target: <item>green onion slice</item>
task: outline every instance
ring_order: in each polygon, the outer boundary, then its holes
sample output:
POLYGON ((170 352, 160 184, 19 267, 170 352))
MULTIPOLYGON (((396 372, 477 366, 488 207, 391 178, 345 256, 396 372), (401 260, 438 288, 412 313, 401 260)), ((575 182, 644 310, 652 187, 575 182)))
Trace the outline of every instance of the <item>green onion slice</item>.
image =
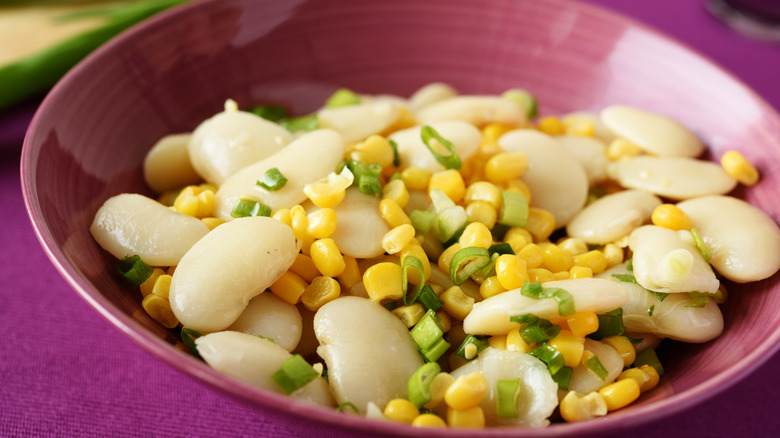
POLYGON ((654 348, 648 346, 648 348, 637 353, 633 365, 637 367, 644 365, 649 365, 654 367, 660 376, 664 376, 664 370, 654 348))
POLYGON ((686 294, 690 297, 688 303, 684 307, 689 307, 700 308, 705 307, 709 302, 710 294, 694 292, 690 292, 686 294))
POLYGON ((633 260, 632 258, 628 260, 626 266, 626 270, 627 270, 631 272, 633 271, 633 260))
POLYGON ((529 213, 529 205, 527 200, 523 194, 502 190, 502 203, 497 222, 500 224, 512 227, 526 227, 529 213))
POLYGON ((515 322, 520 324, 533 323, 538 321, 539 319, 538 317, 534 315, 529 313, 530 314, 525 314, 513 316, 509 317, 511 322, 515 322))
MULTIPOLYGON (((627 282, 639 285, 639 284, 634 275, 630 274, 611 274, 612 277, 618 280, 623 282, 627 282)), ((654 291, 644 288, 646 290, 650 293, 654 295, 662 302, 670 293, 666 293, 654 291)))
POLYGON ((648 316, 653 316, 655 308, 655 305, 651 305, 648 309, 647 312, 648 316))
POLYGON ((404 305, 411 305, 417 300, 423 289, 425 284, 425 278, 424 267, 421 261, 415 256, 409 255, 403 258, 402 274, 403 296, 404 305), (407 294, 408 280, 407 270, 411 267, 415 269, 420 273, 420 281, 412 294, 410 299, 407 294))
POLYGON ((134 255, 126 257, 118 262, 116 266, 117 272, 127 280, 131 284, 136 287, 139 286, 147 280, 153 273, 153 268, 143 262, 139 255, 134 255))
POLYGON ((537 319, 536 321, 526 324, 519 329, 519 332, 524 341, 529 345, 533 345, 539 343, 541 343, 553 338, 559 334, 561 330, 561 326, 554 325, 549 321, 545 319, 537 319))
POLYGON ((249 199, 241 198, 235 203, 230 215, 235 218, 260 216, 271 216, 271 208, 257 201, 249 199))
POLYGON ((699 252, 705 260, 705 261, 709 262, 712 257, 711 251, 702 238, 698 232, 696 228, 691 228, 690 232, 693 238, 695 244, 699 252))
POLYGON ((436 217, 436 214, 432 212, 421 210, 412 210, 409 215, 409 217, 411 224, 415 229, 416 232, 423 234, 427 234, 430 230, 436 217))
POLYGON ((539 282, 531 283, 526 281, 521 288, 521 294, 525 296, 537 299, 550 298, 555 299, 558 304, 558 312, 560 316, 567 316, 576 313, 575 303, 572 295, 564 289, 558 288, 544 288, 539 282))
POLYGON ((338 108, 346 106, 354 105, 360 103, 360 98, 357 94, 350 90, 345 88, 340 88, 333 93, 325 102, 325 107, 330 108, 338 108))
POLYGON ((379 179, 382 169, 380 165, 375 163, 369 165, 359 161, 354 160, 350 160, 347 164, 348 169, 352 172, 360 192, 365 194, 369 194, 381 197, 383 193, 382 189, 382 185, 379 179))
POLYGON ((427 362, 419 368, 410 378, 407 383, 407 394, 409 401, 419 409, 431 400, 430 386, 435 377, 442 371, 437 362, 427 362))
POLYGON ((518 418, 517 402, 522 386, 521 378, 515 378, 513 379, 501 379, 496 382, 497 396, 497 411, 499 418, 518 418))
POLYGON ((461 165, 461 161, 456 152, 456 149, 453 143, 443 137, 433 128, 425 124, 420 131, 422 141, 437 161, 448 169, 460 169, 461 165), (443 155, 436 151, 434 145, 431 145, 431 141, 434 139, 451 153, 448 155, 443 155))
POLYGON ((266 171, 261 178, 257 180, 256 184, 261 187, 269 191, 277 191, 284 187, 288 180, 284 176, 279 169, 274 167, 266 171))
POLYGON ((600 339, 612 336, 623 335, 625 332, 625 328, 622 316, 623 310, 621 307, 604 314, 598 314, 599 327, 597 331, 588 336, 595 339, 600 339))
POLYGON ((559 389, 567 391, 569 390, 571 378, 573 372, 572 368, 567 366, 563 366, 552 376, 553 380, 558 384, 559 389))
POLYGON ((297 354, 285 360, 279 370, 274 373, 271 377, 283 390, 288 395, 294 392, 319 376, 319 374, 301 355, 297 354))
POLYGON ((183 342, 194 356, 202 360, 202 358, 199 352, 195 343, 195 340, 203 335, 200 332, 186 327, 182 327, 180 334, 183 342))
POLYGON ((456 205, 440 188, 435 188, 429 192, 429 196, 431 200, 436 213, 440 213, 446 210, 456 206, 456 205))
POLYGON ((274 122, 278 122, 283 119, 288 118, 288 114, 286 109, 280 105, 265 105, 263 106, 255 106, 248 111, 264 119, 274 122))
POLYGON ((437 316, 434 311, 428 310, 421 320, 413 327, 410 333, 418 348, 425 359, 429 362, 435 362, 449 348, 450 344, 443 339, 444 334, 437 316))
POLYGON ((547 365, 551 375, 557 374, 565 365, 564 357, 558 350, 546 343, 543 343, 528 353, 543 361, 547 365))
POLYGON ((280 126, 281 126, 293 133, 298 132, 306 132, 315 130, 319 128, 319 122, 316 114, 312 114, 303 116, 283 119, 278 122, 280 126))
POLYGON ((524 111, 527 119, 532 119, 538 115, 538 104, 536 98, 526 90, 522 89, 510 89, 501 94, 501 98, 512 102, 521 107, 524 111))
MULTIPOLYGON (((399 167, 400 165, 400 157, 397 144, 394 140, 390 139, 388 139, 388 141, 393 151, 393 160, 392 162, 394 167, 399 167)), ((400 177, 400 173, 396 173, 399 175, 400 177)), ((392 177, 391 180, 393 179, 392 177)))
POLYGON ((445 210, 436 215, 432 224, 432 230, 436 238, 441 242, 448 242, 457 236, 466 227, 468 220, 468 216, 465 210, 462 206, 455 206, 445 210))
POLYGON ((351 409, 354 413, 358 414, 360 413, 358 408, 357 407, 357 406, 350 402, 344 402, 340 404, 336 407, 337 412, 346 411, 346 409, 351 409))
POLYGON ((599 358, 595 354, 584 362, 588 370, 598 377, 600 380, 605 381, 608 374, 608 372, 601 362, 599 358))
MULTIPOLYGON (((439 298, 436 295, 433 289, 430 285, 425 285, 420 292, 417 299, 425 308, 435 311, 439 310, 443 304, 439 298)), ((406 257, 412 257, 411 255, 406 257)))
POLYGON ((457 357, 470 361, 476 358, 481 351, 488 347, 488 343, 484 340, 478 338, 470 334, 468 334, 464 339, 458 348, 453 354, 457 357))
POLYGON ((491 255, 493 254, 497 254, 501 255, 506 254, 514 255, 515 254, 510 244, 506 243, 499 243, 491 245, 488 249, 488 251, 491 255))
POLYGON ((467 247, 461 249, 455 253, 450 262, 450 276, 455 285, 463 284, 471 275, 485 267, 490 261, 490 257, 486 248, 478 247, 467 247))

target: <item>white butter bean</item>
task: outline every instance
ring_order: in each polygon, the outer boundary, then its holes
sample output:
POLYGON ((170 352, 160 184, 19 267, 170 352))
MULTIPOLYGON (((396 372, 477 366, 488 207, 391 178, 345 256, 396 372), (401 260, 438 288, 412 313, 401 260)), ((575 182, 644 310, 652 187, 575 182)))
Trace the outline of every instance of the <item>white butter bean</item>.
POLYGON ((119 260, 128 256, 137 255, 147 264, 153 266, 172 266, 177 265, 186 252, 198 241, 210 231, 202 221, 173 210, 154 200, 138 194, 121 194, 108 199, 97 212, 90 227, 90 232, 99 245, 119 260))
POLYGON ((558 385, 553 381, 545 364, 538 359, 528 354, 512 351, 502 350, 489 347, 480 353, 477 358, 455 370, 451 373, 454 378, 476 372, 480 372, 488 382, 488 391, 481 403, 486 425, 542 427, 549 424, 548 418, 558 405, 558 385), (497 411, 497 402, 498 396, 496 385, 499 380, 517 378, 521 380, 520 388, 516 403, 518 418, 500 418, 497 411))
POLYGON ((662 201, 657 197, 647 192, 639 190, 626 190, 607 195, 588 205, 575 216, 566 227, 569 236, 581 238, 590 244, 605 244, 619 239, 627 235, 636 228, 649 222, 653 211, 662 201))
POLYGON ((709 264, 704 259, 693 242, 682 238, 679 232, 653 225, 646 225, 634 230, 629 236, 629 247, 633 253, 633 271, 637 281, 640 285, 652 291, 668 293, 685 292, 693 292, 716 293, 720 284, 709 264))
POLYGON ((261 293, 281 276, 292 264, 298 251, 292 229, 284 223, 268 217, 248 217, 234 220, 218 226, 194 245, 182 258, 173 275, 169 298, 174 314, 184 326, 206 333, 224 330, 237 320, 252 298, 261 293))
POLYGON ((608 175, 626 188, 641 189, 670 199, 681 200, 702 196, 724 194, 729 192, 736 186, 737 181, 729 175, 717 163, 681 157, 667 157, 639 156, 611 163, 608 168, 608 175))
POLYGON ((554 137, 561 144, 579 161, 585 171, 588 178, 588 182, 591 187, 604 181, 607 177, 607 169, 608 161, 606 155, 606 146, 602 140, 591 137, 563 135, 554 137))
POLYGON ((438 82, 434 82, 426 85, 417 90, 409 97, 409 106, 412 111, 417 111, 426 106, 445 99, 453 97, 457 95, 457 91, 447 84, 438 82))
POLYGON ((659 156, 680 157, 696 157, 704 150, 704 146, 700 139, 676 120, 663 115, 623 105, 616 105, 605 108, 601 113, 601 118, 606 126, 619 136, 627 139, 646 151, 659 156))
MULTIPOLYGON (((199 353, 208 365, 218 371, 254 385, 279 393, 284 393, 283 389, 270 377, 279 370, 284 362, 291 357, 290 353, 274 343, 259 337, 239 332, 224 331, 205 335, 194 340, 199 353)), ((319 405, 334 407, 335 403, 328 387, 327 381, 323 377, 319 376, 291 394, 289 396, 319 405)))
POLYGON ((318 130, 303 135, 275 154, 240 170, 227 179, 219 188, 214 199, 215 216, 227 221, 232 220, 231 212, 235 204, 240 198, 248 196, 268 206, 274 211, 283 208, 289 208, 305 200, 306 196, 302 190, 305 185, 325 177, 334 170, 343 157, 344 143, 337 132, 330 130, 318 130), (288 181, 283 188, 276 191, 268 191, 255 183, 270 168, 277 168, 288 181))
POLYGON ((569 389, 577 392, 581 394, 586 394, 599 389, 613 382, 621 372, 624 365, 624 361, 618 352, 607 344, 590 339, 585 339, 585 351, 589 351, 597 356, 607 372, 607 377, 603 380, 588 369, 587 365, 581 364, 573 369, 569 389))
POLYGON ((349 401, 364 413, 370 401, 383 408, 392 398, 406 397, 406 386, 410 377, 423 363, 414 341, 405 325, 395 316, 377 303, 363 298, 348 296, 339 298, 326 304, 319 309, 314 318, 314 329, 321 346, 316 350, 327 364, 330 387, 338 404, 349 401))
POLYGON ((711 263, 719 273, 730 280, 742 283, 761 280, 769 277, 780 269, 780 229, 773 219, 757 208, 739 199, 726 196, 708 196, 680 202, 677 206, 686 213, 712 253, 711 263))
POLYGON ((296 306, 288 303, 272 293, 266 292, 259 295, 250 300, 247 306, 236 321, 226 330, 241 332, 256 336, 262 336, 271 340, 277 345, 291 352, 295 350, 301 338, 303 324, 301 314, 296 306))
MULTIPOLYGON (((398 131, 390 135, 389 139, 396 142, 400 161, 400 170, 409 167, 418 167, 433 172, 445 170, 444 166, 438 162, 431 152, 427 148, 420 137, 421 125, 398 131)), ((444 138, 453 143, 457 155, 463 162, 475 153, 481 141, 481 133, 475 126, 462 121, 455 120, 435 123, 429 125, 434 129, 444 138)))
POLYGON ((267 157, 278 151, 292 140, 292 134, 280 126, 251 113, 240 111, 226 111, 217 114, 199 125, 193 132, 188 146, 189 154, 193 167, 207 181, 219 185, 238 170, 267 157))
MULTIPOLYGON (((503 335, 521 325, 510 321, 510 317, 529 313, 544 319, 559 319, 558 302, 553 298, 536 299, 522 295, 520 289, 516 289, 495 295, 475 304, 472 310, 464 320, 463 324, 464 330, 468 333, 476 335, 503 335)), ((558 287, 565 290, 573 296, 576 312, 587 312, 604 313, 622 306, 626 300, 626 293, 621 286, 610 280, 589 278, 581 278, 546 282, 542 285, 546 288, 558 287)))
POLYGON ((509 132, 499 138, 498 143, 501 148, 508 152, 523 152, 528 156, 529 166, 522 178, 531 191, 531 205, 540 208, 547 210, 555 216, 557 226, 565 226, 582 208, 587 200, 588 192, 588 177, 580 162, 564 147, 553 138, 538 131, 527 129, 522 129, 509 132))
POLYGON ((144 180, 151 189, 157 193, 163 192, 202 182, 202 179, 193 167, 189 157, 188 146, 190 133, 168 135, 159 140, 146 155, 143 165, 144 180))
POLYGON ((334 108, 322 108, 317 114, 320 127, 337 131, 347 143, 359 141, 373 134, 379 134, 391 126, 400 117, 400 107, 389 100, 376 100, 368 98, 364 98, 357 104, 334 108))
POLYGON ((444 121, 459 120, 464 121, 476 126, 482 126, 488 123, 501 123, 519 125, 526 123, 525 110, 515 103, 496 96, 459 95, 437 101, 421 108, 415 114, 420 124, 427 124, 444 121))

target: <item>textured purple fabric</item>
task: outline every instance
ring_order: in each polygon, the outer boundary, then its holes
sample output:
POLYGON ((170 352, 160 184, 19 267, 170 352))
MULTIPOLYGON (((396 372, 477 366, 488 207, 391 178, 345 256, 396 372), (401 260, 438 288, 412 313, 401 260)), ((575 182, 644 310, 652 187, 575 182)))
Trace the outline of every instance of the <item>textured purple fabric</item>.
MULTIPOLYGON (((301 429, 287 420, 241 404, 184 376, 142 350, 112 326, 69 288, 43 253, 25 213, 19 180, 19 161, 23 132, 38 102, 31 102, 0 112, 0 205, 4 225, 0 227, 0 432, 1 437, 32 436, 74 437, 79 436, 210 436, 339 437, 338 432, 320 428, 301 429)), ((722 26, 706 12, 700 0, 657 0, 653 1, 587 0, 630 15, 678 39, 726 67, 780 110, 780 46, 749 40, 722 26)), ((780 421, 774 407, 780 404, 779 377, 780 355, 776 355, 747 378, 708 401, 662 421, 628 432, 633 436, 780 436, 780 421)))

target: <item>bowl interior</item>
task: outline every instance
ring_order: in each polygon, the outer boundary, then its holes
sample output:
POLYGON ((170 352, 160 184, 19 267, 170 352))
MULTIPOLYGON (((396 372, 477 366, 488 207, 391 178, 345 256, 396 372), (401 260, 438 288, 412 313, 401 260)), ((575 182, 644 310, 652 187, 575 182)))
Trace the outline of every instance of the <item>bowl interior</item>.
MULTIPOLYGON (((227 97, 236 100, 241 107, 265 103, 283 103, 299 115, 316 109, 333 90, 343 86, 360 92, 407 95, 428 82, 443 81, 468 94, 496 94, 510 88, 526 88, 537 96, 542 114, 560 114, 576 110, 597 110, 614 103, 634 105, 670 115, 688 125, 705 140, 712 158, 735 148, 760 167, 762 182, 738 194, 774 217, 780 217, 780 173, 773 171, 780 157, 780 118, 766 103, 730 75, 683 46, 635 22, 588 5, 559 0, 497 0, 486 2, 455 0, 364 2, 345 0, 279 1, 267 0, 213 0, 182 6, 151 20, 107 44, 74 69, 47 97, 34 119, 25 142, 22 160, 22 183, 29 214, 45 250, 65 278, 97 310, 148 351, 191 376, 250 403, 353 430, 395 434, 411 433, 406 428, 347 417, 256 389, 211 371, 208 367, 171 347, 176 338, 150 320, 141 308, 139 296, 113 274, 114 259, 95 244, 87 230, 95 212, 106 198, 125 191, 151 194, 142 182, 141 165, 145 153, 162 135, 193 130, 199 122, 221 110, 227 97)), ((732 384, 777 349, 780 327, 780 296, 776 278, 749 285, 728 284, 730 298, 724 309, 726 331, 718 340, 702 345, 683 345, 671 342, 660 350, 668 373, 660 386, 631 407, 594 422, 556 425, 540 431, 491 431, 499 435, 588 433, 637 425, 685 408, 732 384)))

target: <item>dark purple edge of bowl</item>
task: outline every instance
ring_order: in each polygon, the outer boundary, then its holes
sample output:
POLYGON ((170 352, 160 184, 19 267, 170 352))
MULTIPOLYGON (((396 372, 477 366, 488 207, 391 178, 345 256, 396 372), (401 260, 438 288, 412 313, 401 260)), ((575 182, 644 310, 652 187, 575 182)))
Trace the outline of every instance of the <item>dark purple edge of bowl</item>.
MULTIPOLYGON (((48 244, 52 239, 51 233, 43 226, 44 220, 40 210, 33 200, 35 181, 28 181, 24 170, 30 158, 30 135, 35 131, 50 100, 54 100, 63 87, 89 65, 98 61, 104 52, 110 52, 114 46, 123 44, 124 40, 174 16, 199 7, 201 3, 218 3, 218 0, 202 0, 177 6, 163 12, 125 31, 94 51, 66 74, 48 93, 35 113, 25 136, 20 163, 21 185, 26 209, 36 235, 46 254, 58 271, 83 299, 123 333, 148 352, 199 383, 206 383, 249 404, 258 405, 289 415, 304 415, 307 419, 357 431, 381 432, 399 436, 415 436, 421 432, 405 426, 336 413, 332 410, 302 402, 243 382, 215 371, 202 362, 184 353, 171 356, 172 346, 141 327, 79 277, 74 269, 59 262, 66 257, 61 250, 48 244)), ((645 406, 638 406, 628 411, 581 423, 564 423, 541 429, 519 428, 492 428, 479 431, 480 436, 554 436, 614 432, 634 427, 678 413, 717 395, 739 382, 763 364, 780 349, 780 328, 748 354, 716 376, 692 388, 645 406)), ((776 109, 735 75, 698 50, 630 16, 588 3, 571 0, 544 0, 578 8, 592 15, 599 15, 608 20, 624 22, 668 43, 682 48, 714 69, 727 76, 774 118, 780 119, 776 109)), ((426 430, 424 434, 432 436, 474 436, 475 430, 448 429, 444 430, 426 430)))

